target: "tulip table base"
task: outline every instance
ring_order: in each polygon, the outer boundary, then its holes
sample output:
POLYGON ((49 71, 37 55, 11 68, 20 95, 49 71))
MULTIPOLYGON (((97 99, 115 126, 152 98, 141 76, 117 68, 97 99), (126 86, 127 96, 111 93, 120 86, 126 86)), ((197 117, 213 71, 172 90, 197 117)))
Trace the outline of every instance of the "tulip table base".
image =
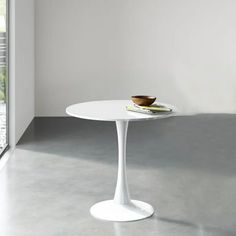
POLYGON ((67 113, 72 116, 79 118, 106 121, 115 121, 116 123, 118 142, 118 171, 116 188, 113 200, 104 201, 97 203, 90 208, 90 213, 96 218, 109 221, 134 221, 146 218, 152 216, 154 212, 153 207, 147 203, 140 201, 130 199, 126 173, 126 145, 127 133, 129 121, 134 121, 149 120, 165 118, 172 116, 173 113, 166 114, 164 113, 156 115, 137 114, 137 113, 126 111, 126 105, 130 104, 130 101, 124 100, 113 100, 109 101, 98 101, 82 103, 73 105, 67 108, 67 113))
POLYGON ((153 207, 147 203, 135 200, 130 200, 127 180, 126 173, 126 141, 127 137, 128 121, 116 121, 117 134, 118 138, 118 151, 119 155, 118 166, 118 173, 116 189, 115 193, 114 200, 103 201, 92 206, 89 212, 95 217, 103 220, 116 221, 134 221, 142 219, 149 217, 153 215, 154 211, 153 207))
POLYGON ((103 201, 98 203, 94 205, 90 208, 90 213, 96 218, 104 220, 113 221, 134 221, 143 219, 149 217, 153 215, 154 211, 153 207, 147 203, 141 201, 133 200, 128 204, 121 204, 117 203, 113 200, 106 200, 108 201, 103 201))

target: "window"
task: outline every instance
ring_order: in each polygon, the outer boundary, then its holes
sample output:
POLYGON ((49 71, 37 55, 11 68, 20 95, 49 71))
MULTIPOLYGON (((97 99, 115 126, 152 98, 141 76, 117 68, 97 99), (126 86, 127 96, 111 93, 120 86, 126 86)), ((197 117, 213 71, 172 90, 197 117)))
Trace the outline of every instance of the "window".
POLYGON ((7 0, 0 0, 0 155, 1 155, 8 145, 8 4, 7 0))

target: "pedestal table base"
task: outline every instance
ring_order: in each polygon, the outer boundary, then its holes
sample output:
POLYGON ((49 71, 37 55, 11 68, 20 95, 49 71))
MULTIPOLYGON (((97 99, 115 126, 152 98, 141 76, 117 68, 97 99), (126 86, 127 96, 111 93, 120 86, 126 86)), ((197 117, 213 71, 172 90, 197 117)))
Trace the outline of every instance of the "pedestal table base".
POLYGON ((146 218, 152 216, 154 212, 154 210, 152 206, 144 202, 135 200, 131 200, 130 197, 127 180, 126 171, 126 145, 128 125, 128 121, 116 121, 116 125, 118 138, 118 154, 119 159, 118 164, 118 172, 116 188, 115 193, 114 200, 109 200, 100 202, 96 204, 91 207, 90 212, 93 216, 99 219, 111 221, 134 221, 146 218))
POLYGON ((154 212, 154 210, 152 206, 144 202, 135 200, 130 200, 132 201, 128 204, 123 205, 115 203, 114 200, 106 200, 108 201, 103 201, 96 204, 91 207, 90 210, 91 215, 99 219, 111 221, 134 221, 143 219, 152 216, 154 212))

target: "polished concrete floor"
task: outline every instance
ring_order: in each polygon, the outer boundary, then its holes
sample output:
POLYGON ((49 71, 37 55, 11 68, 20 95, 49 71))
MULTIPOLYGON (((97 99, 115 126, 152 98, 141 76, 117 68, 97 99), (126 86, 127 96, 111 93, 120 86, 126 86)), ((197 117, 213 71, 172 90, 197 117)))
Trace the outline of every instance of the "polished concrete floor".
POLYGON ((7 236, 133 236, 236 236, 236 116, 232 115, 197 115, 199 116, 178 117, 162 120, 130 123, 128 137, 128 178, 132 198, 150 203, 156 208, 155 216, 145 220, 128 223, 107 222, 94 219, 89 212, 89 208, 95 203, 99 201, 113 198, 116 180, 117 168, 117 145, 115 125, 113 122, 100 122, 81 120, 73 118, 36 118, 20 141, 6 166, 0 173, 0 236, 7 236))

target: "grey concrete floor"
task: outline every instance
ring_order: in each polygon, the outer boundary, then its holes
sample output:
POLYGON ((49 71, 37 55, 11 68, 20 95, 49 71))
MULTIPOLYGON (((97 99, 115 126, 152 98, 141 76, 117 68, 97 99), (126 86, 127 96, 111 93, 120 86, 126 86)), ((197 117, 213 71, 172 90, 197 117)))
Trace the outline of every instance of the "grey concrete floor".
POLYGON ((162 120, 130 123, 128 137, 128 179, 132 198, 145 201, 153 205, 157 211, 154 216, 145 220, 128 223, 107 222, 94 219, 89 212, 89 208, 95 203, 99 201, 113 198, 116 180, 117 168, 117 145, 115 125, 113 122, 100 122, 81 120, 73 118, 36 118, 24 135, 6 166, 0 173, 0 236, 107 236, 125 236, 129 235, 142 236, 236 236, 236 157, 235 153, 236 139, 236 115, 200 115, 190 117, 178 117, 162 120))

